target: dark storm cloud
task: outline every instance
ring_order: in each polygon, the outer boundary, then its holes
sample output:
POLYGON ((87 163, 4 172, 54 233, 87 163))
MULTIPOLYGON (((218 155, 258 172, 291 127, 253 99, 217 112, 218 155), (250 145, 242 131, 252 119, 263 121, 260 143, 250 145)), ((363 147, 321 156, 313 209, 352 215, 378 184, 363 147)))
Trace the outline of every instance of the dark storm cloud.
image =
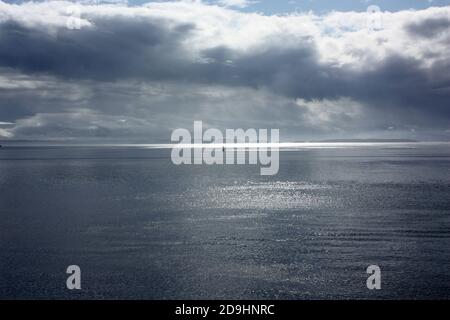
POLYGON ((151 79, 164 79, 179 76, 179 69, 182 68, 184 54, 179 42, 184 39, 193 27, 193 24, 179 24, 173 27, 162 19, 127 18, 116 17, 112 18, 95 18, 95 27, 85 27, 80 30, 72 30, 62 27, 58 28, 56 36, 41 28, 28 28, 14 21, 7 21, 0 25, 0 66, 14 68, 27 73, 39 73, 52 74, 62 78, 76 78, 112 81, 117 79, 143 77, 151 79))
POLYGON ((292 49, 271 48, 262 52, 240 55, 226 48, 218 48, 205 52, 206 56, 214 61, 205 74, 213 77, 215 81, 238 85, 245 85, 256 88, 267 88, 281 94, 295 98, 300 97, 304 99, 336 99, 342 96, 351 97, 358 101, 362 101, 383 113, 395 107, 395 112, 414 112, 418 114, 417 122, 430 122, 446 126, 450 113, 448 102, 450 101, 450 76, 449 72, 450 60, 436 62, 431 68, 424 68, 419 60, 396 55, 388 56, 375 68, 355 70, 323 64, 317 62, 317 52, 311 47, 292 49), (421 117, 429 115, 431 119, 421 117))
POLYGON ((312 43, 306 43, 298 48, 286 49, 269 46, 248 54, 243 54, 223 46, 204 50, 201 56, 207 60, 203 62, 194 61, 182 42, 188 40, 190 34, 195 28, 195 24, 178 24, 162 19, 110 17, 108 18, 94 18, 94 27, 84 27, 79 30, 69 30, 63 27, 59 28, 56 36, 41 28, 29 28, 13 21, 8 21, 0 25, 0 66, 16 69, 26 73, 50 74, 65 79, 82 79, 104 81, 110 81, 127 79, 191 81, 253 87, 272 87, 278 91, 289 94, 296 90, 301 90, 297 94, 316 96, 317 91, 325 91, 331 88, 320 88, 325 79, 316 60, 317 54, 312 43))
POLYGON ((437 36, 442 32, 450 29, 450 18, 446 17, 442 17, 438 18, 432 18, 422 21, 406 25, 406 28, 411 34, 420 36, 421 37, 431 38, 437 36))
MULTIPOLYGON (((418 60, 396 56, 386 57, 378 67, 370 71, 363 69, 355 71, 318 62, 318 54, 313 43, 307 41, 295 48, 283 48, 269 45, 251 52, 243 53, 224 46, 203 50, 202 55, 206 62, 193 61, 182 43, 196 27, 191 24, 174 24, 162 19, 154 21, 147 19, 104 18, 95 20, 95 27, 89 27, 78 30, 59 29, 56 37, 43 30, 27 28, 11 21, 2 24, 0 28, 0 65, 27 73, 49 74, 65 79, 76 78, 101 81, 112 81, 120 79, 141 79, 155 81, 193 81, 198 83, 243 86, 259 89, 264 88, 293 98, 316 99, 331 99, 343 96, 352 97, 380 107, 395 105, 399 108, 426 109, 447 117, 449 113, 446 103, 450 97, 446 91, 438 88, 444 88, 448 83, 446 68, 423 69, 418 60)), ((448 66, 448 61, 440 61, 441 65, 448 66)), ((13 106, 15 101, 7 101, 8 106, 13 106)), ((436 28, 436 23, 428 23, 436 28)))
POLYGON ((450 117, 450 109, 448 103, 450 96, 450 78, 447 72, 450 61, 443 61, 437 62, 430 68, 424 68, 417 59, 403 57, 396 55, 387 58, 375 69, 369 72, 360 72, 350 79, 352 86, 349 94, 359 100, 368 102, 385 111, 393 106, 401 111, 419 112, 423 115, 428 115, 432 117, 432 121, 450 117))
POLYGON ((224 46, 203 50, 202 55, 206 62, 193 61, 181 42, 187 39, 191 31, 195 29, 194 24, 183 24, 175 25, 164 19, 155 21, 139 18, 114 18, 95 19, 95 26, 74 30, 60 28, 55 36, 42 29, 25 27, 13 21, 9 21, 0 25, 0 66, 16 69, 26 73, 50 74, 65 79, 83 79, 105 81, 128 79, 191 81, 208 84, 212 83, 257 88, 265 87, 293 97, 319 98, 338 97, 342 92, 342 69, 319 65, 314 44, 308 41, 296 48, 281 48, 270 46, 244 54, 224 46))
POLYGON ((266 47, 259 50, 244 54, 237 52, 225 47, 213 48, 202 53, 212 62, 207 65, 203 73, 206 78, 228 84, 241 85, 257 88, 268 88, 281 94, 293 97, 301 97, 309 99, 316 98, 336 98, 344 89, 340 81, 345 76, 341 70, 328 65, 321 65, 317 60, 318 54, 313 44, 305 43, 303 47, 293 48, 279 48, 275 46, 266 47))

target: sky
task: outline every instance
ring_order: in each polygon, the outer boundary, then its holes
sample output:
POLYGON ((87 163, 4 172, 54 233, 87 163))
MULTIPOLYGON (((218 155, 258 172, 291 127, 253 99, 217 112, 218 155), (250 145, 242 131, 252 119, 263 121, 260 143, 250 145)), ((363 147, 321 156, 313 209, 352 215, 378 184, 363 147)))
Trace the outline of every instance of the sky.
MULTIPOLYGON (((255 12, 262 13, 267 15, 292 13, 296 11, 303 12, 313 11, 318 14, 324 14, 333 11, 350 11, 365 12, 370 5, 375 5, 384 11, 395 11, 413 9, 425 9, 431 6, 445 6, 449 4, 449 0, 372 0, 287 0, 262 0, 258 1, 246 0, 220 0, 216 1, 213 0, 209 1, 204 1, 205 3, 222 5, 244 12, 255 12)), ((129 4, 136 5, 150 2, 147 0, 136 0, 132 1, 128 1, 129 4)))
POLYGON ((137 142, 154 143, 169 142, 172 130, 179 128, 192 129, 194 120, 202 120, 205 127, 221 129, 254 128, 279 129, 282 141, 298 141, 328 139, 398 138, 450 141, 450 1, 383 1, 354 0, 258 1, 231 0, 209 1, 154 1, 84 0, 77 3, 65 1, 0 1, 0 139, 137 142))

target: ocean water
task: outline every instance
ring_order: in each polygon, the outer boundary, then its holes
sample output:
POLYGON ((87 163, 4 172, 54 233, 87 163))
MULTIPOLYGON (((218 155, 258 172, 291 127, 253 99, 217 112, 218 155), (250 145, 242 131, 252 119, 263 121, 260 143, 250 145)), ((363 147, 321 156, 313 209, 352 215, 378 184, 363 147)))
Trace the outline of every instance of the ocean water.
POLYGON ((280 151, 280 170, 277 176, 261 176, 259 165, 190 165, 174 166, 170 159, 170 150, 135 146, 73 146, 63 147, 41 146, 5 146, 0 149, 0 299, 47 299, 297 299, 415 299, 450 298, 450 144, 411 143, 407 144, 380 144, 291 148, 280 151), (80 265, 82 290, 66 290, 66 267, 73 264, 80 265), (368 290, 366 268, 373 264, 381 266, 382 290, 368 290))

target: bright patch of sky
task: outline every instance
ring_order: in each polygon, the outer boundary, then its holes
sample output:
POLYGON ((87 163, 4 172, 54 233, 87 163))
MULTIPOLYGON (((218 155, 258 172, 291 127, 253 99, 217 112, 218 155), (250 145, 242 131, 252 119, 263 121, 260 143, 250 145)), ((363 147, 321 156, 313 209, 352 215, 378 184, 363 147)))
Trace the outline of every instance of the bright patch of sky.
MULTIPOLYGON (((445 6, 450 4, 450 0, 359 0, 341 0, 337 1, 323 0, 205 0, 202 2, 217 4, 246 12, 256 12, 263 13, 268 15, 273 14, 280 14, 289 13, 297 11, 299 12, 312 11, 318 14, 325 13, 332 11, 358 11, 356 12, 366 11, 369 6, 374 5, 378 6, 383 11, 389 11, 393 12, 402 10, 415 9, 417 10, 435 6, 445 6)), ((149 0, 129 0, 128 4, 140 4, 150 2, 149 0)))

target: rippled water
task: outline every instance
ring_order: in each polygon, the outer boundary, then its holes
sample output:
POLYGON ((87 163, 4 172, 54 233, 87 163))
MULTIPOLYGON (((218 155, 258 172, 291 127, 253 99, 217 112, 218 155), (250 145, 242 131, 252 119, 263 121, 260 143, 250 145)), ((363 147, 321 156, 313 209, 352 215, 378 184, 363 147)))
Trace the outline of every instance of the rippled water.
POLYGON ((180 298, 281 298, 285 299, 350 298, 450 298, 450 144, 379 145, 327 148, 291 148, 280 153, 280 173, 275 176, 260 176, 259 166, 238 165, 218 166, 173 166, 170 160, 170 151, 133 146, 107 147, 3 147, 0 154, 0 298, 147 298, 151 299, 180 298), (82 268, 82 291, 65 290, 66 266, 76 264, 82 268), (365 269, 372 264, 380 265, 382 272, 382 290, 367 291, 365 269))

